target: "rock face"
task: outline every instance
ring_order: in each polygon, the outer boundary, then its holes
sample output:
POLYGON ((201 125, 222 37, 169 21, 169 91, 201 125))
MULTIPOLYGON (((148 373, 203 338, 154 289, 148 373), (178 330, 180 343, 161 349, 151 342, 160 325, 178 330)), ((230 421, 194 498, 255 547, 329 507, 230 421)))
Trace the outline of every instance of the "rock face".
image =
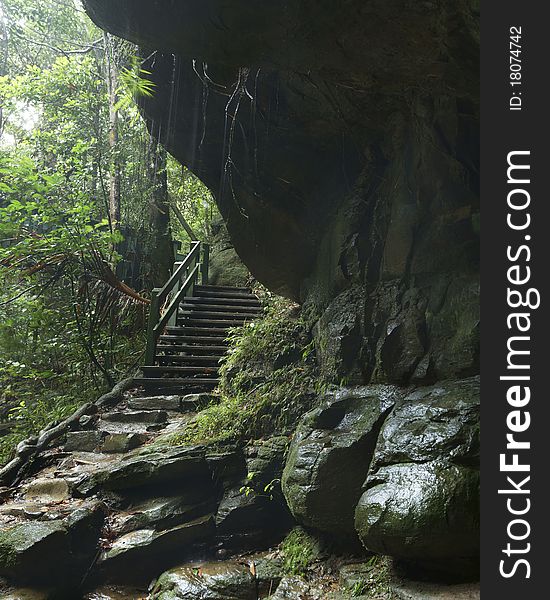
POLYGON ((144 114, 164 132, 162 140, 172 154, 199 176, 212 190, 238 254, 255 277, 275 291, 303 302, 317 327, 318 348, 325 369, 351 383, 432 381, 478 373, 478 241, 479 213, 478 0, 432 3, 339 0, 331 3, 273 1, 259 7, 243 0, 192 2, 137 0, 84 0, 87 11, 100 26, 142 45, 156 93, 140 100, 144 114))
POLYGON ((250 279, 250 274, 248 270, 242 262, 236 252, 230 238, 226 226, 221 219, 212 223, 212 236, 210 254, 209 277, 209 283, 212 285, 246 287, 250 279))
POLYGON ((369 550, 389 555, 432 569, 457 572, 464 576, 476 572, 479 553, 479 428, 479 382, 476 377, 464 381, 438 384, 409 394, 395 409, 383 426, 374 455, 373 463, 366 484, 366 489, 357 505, 355 522, 360 538, 369 550))
POLYGON ((282 487, 290 509, 295 518, 302 524, 350 541, 355 537, 354 520, 354 510, 361 494, 361 489, 367 475, 379 432, 386 415, 400 397, 399 389, 389 386, 368 386, 340 390, 328 396, 319 407, 306 414, 301 420, 289 451, 282 479, 282 487))

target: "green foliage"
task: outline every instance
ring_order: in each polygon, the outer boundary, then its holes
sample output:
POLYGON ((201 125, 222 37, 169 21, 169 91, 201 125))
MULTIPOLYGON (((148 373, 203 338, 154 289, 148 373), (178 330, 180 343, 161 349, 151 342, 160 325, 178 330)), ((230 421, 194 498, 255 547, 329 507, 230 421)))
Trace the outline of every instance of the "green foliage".
MULTIPOLYGON (((156 256, 171 247, 168 211, 164 209, 167 171, 158 145, 152 140, 132 98, 155 94, 154 86, 136 56, 136 47, 101 32, 73 0, 1 0, 0 123, 0 435, 0 461, 8 458, 13 444, 68 412, 138 366, 143 352, 145 306, 118 283, 117 267, 131 266, 140 276, 128 285, 149 288, 158 269, 156 256), (120 223, 110 223, 109 203, 115 177, 120 187, 120 223), (124 241, 119 231, 132 233, 124 241), (117 114, 113 131, 112 112, 117 114)), ((212 206, 212 196, 198 180, 185 171, 185 186, 172 160, 170 185, 199 233, 207 230, 212 206)))
POLYGON ((314 357, 312 356, 309 336, 296 312, 297 306, 279 297, 270 297, 267 302, 265 317, 236 329, 231 333, 229 351, 220 370, 221 382, 220 386, 221 400, 204 410, 181 432, 170 439, 172 444, 194 443, 201 441, 223 442, 227 440, 242 441, 264 437, 275 433, 282 434, 292 432, 298 417, 311 408, 319 382, 316 375, 314 357))
MULTIPOLYGON (((123 85, 118 88, 117 93, 119 100, 115 105, 115 110, 128 110, 135 109, 134 99, 139 96, 146 97, 152 97, 155 89, 155 84, 149 78, 151 72, 141 68, 140 63, 140 58, 136 56, 130 57, 129 67, 123 67, 120 72, 120 78, 123 85)), ((136 118, 138 113, 136 110, 136 118)))
MULTIPOLYGON (((211 227, 213 221, 219 214, 210 190, 194 175, 186 168, 181 166, 176 160, 169 156, 167 165, 168 181, 168 189, 171 200, 179 209, 198 239, 209 242, 212 236, 211 227)), ((179 223, 174 220, 173 226, 178 235, 178 239, 185 240, 188 236, 179 223)))
POLYGON ((370 557, 366 564, 367 568, 363 577, 354 582, 346 591, 348 597, 353 598, 363 596, 375 598, 387 598, 389 599, 393 597, 390 586, 391 574, 390 558, 375 555, 370 557))
POLYGON ((290 532, 281 545, 281 550, 283 557, 283 569, 286 574, 291 575, 305 575, 307 571, 321 556, 321 549, 318 541, 302 528, 297 527, 290 532))
POLYGON ((7 434, 0 438, 0 464, 7 462, 12 457, 15 446, 22 440, 38 432, 51 422, 64 419, 85 401, 92 400, 96 392, 95 386, 82 386, 82 380, 69 373, 59 374, 47 369, 41 371, 30 365, 8 360, 0 368, 0 407, 3 425, 7 434))

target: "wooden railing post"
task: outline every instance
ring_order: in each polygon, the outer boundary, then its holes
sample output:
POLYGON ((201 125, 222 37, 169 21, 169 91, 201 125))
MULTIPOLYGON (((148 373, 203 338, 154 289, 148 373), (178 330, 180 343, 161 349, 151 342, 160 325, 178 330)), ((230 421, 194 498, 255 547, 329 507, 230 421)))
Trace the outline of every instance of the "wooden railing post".
POLYGON ((145 365, 153 365, 154 362, 157 337, 154 330, 160 318, 160 308, 159 293, 162 288, 153 288, 151 295, 151 300, 147 331, 147 340, 145 356, 145 365))
POLYGON ((210 244, 202 244, 203 248, 202 252, 201 275, 201 281, 202 285, 208 285, 209 279, 209 268, 210 248, 210 244))
MULTIPOLYGON (((194 285, 198 282, 199 272, 204 266, 201 260, 201 242, 195 241, 191 246, 189 254, 180 262, 175 262, 173 272, 167 283, 161 288, 156 288, 152 291, 147 333, 147 342, 145 356, 145 366, 154 366, 157 340, 167 326, 177 325, 179 304, 186 295, 193 295, 194 285), (161 307, 165 307, 162 316, 161 307)), ((207 262, 206 267, 206 274, 208 267, 207 262)))
MULTIPOLYGON (((182 280, 178 279, 175 284, 172 292, 171 293, 172 298, 176 296, 180 289, 181 281, 182 280)), ((168 326, 175 326, 177 322, 177 311, 171 315, 168 322, 168 326)), ((173 271, 175 272, 180 265, 180 262, 174 263, 173 271)))

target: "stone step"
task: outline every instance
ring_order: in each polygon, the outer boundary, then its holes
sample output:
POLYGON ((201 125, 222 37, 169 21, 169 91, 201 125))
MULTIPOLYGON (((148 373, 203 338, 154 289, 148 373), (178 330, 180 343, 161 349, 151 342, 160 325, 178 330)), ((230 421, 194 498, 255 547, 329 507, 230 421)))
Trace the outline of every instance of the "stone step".
POLYGON ((99 422, 100 430, 68 432, 66 442, 64 446, 65 451, 70 452, 98 452, 107 453, 126 452, 146 443, 151 438, 150 434, 146 432, 147 427, 138 427, 135 423, 129 424, 123 424, 107 422, 103 423, 99 422))
POLYGON ((153 424, 166 423, 168 416, 166 410, 156 410, 154 411, 118 411, 106 413, 101 416, 102 421, 113 422, 125 424, 153 424))
POLYGON ((161 377, 144 377, 134 379, 136 386, 149 390, 161 393, 164 392, 168 393, 176 391, 184 393, 190 393, 194 391, 200 392, 204 390, 213 390, 221 381, 217 378, 202 378, 180 377, 167 378, 161 377))
POLYGON ((213 402, 217 401, 218 397, 208 393, 192 393, 194 394, 178 395, 147 396, 132 398, 128 400, 127 404, 130 409, 139 410, 165 410, 173 412, 196 412, 204 408, 213 402))
POLYGON ((128 452, 144 444, 152 438, 151 434, 146 433, 124 432, 116 432, 107 435, 100 449, 101 452, 111 454, 128 452))
POLYGON ((181 409, 181 396, 177 395, 163 395, 161 396, 148 396, 132 398, 127 401, 127 405, 130 410, 145 411, 159 411, 157 410, 179 412, 181 409))

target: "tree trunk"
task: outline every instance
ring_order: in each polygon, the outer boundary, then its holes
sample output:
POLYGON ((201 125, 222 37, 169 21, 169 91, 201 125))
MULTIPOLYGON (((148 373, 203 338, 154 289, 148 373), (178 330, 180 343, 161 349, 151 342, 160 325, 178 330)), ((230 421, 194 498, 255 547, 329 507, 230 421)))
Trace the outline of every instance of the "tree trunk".
POLYGON ((174 252, 170 227, 170 214, 167 179, 167 152, 155 139, 152 134, 149 139, 149 148, 147 165, 148 171, 148 179, 151 186, 149 220, 151 233, 150 244, 150 283, 152 287, 160 287, 168 280, 174 261, 174 252))
POLYGON ((109 108, 109 146, 111 158, 110 164, 109 183, 109 216, 112 228, 117 229, 121 218, 121 174, 120 161, 118 155, 119 134, 118 129, 118 96, 117 92, 119 85, 118 71, 115 58, 115 54, 111 36, 107 33, 104 33, 105 46, 106 68, 109 108))

